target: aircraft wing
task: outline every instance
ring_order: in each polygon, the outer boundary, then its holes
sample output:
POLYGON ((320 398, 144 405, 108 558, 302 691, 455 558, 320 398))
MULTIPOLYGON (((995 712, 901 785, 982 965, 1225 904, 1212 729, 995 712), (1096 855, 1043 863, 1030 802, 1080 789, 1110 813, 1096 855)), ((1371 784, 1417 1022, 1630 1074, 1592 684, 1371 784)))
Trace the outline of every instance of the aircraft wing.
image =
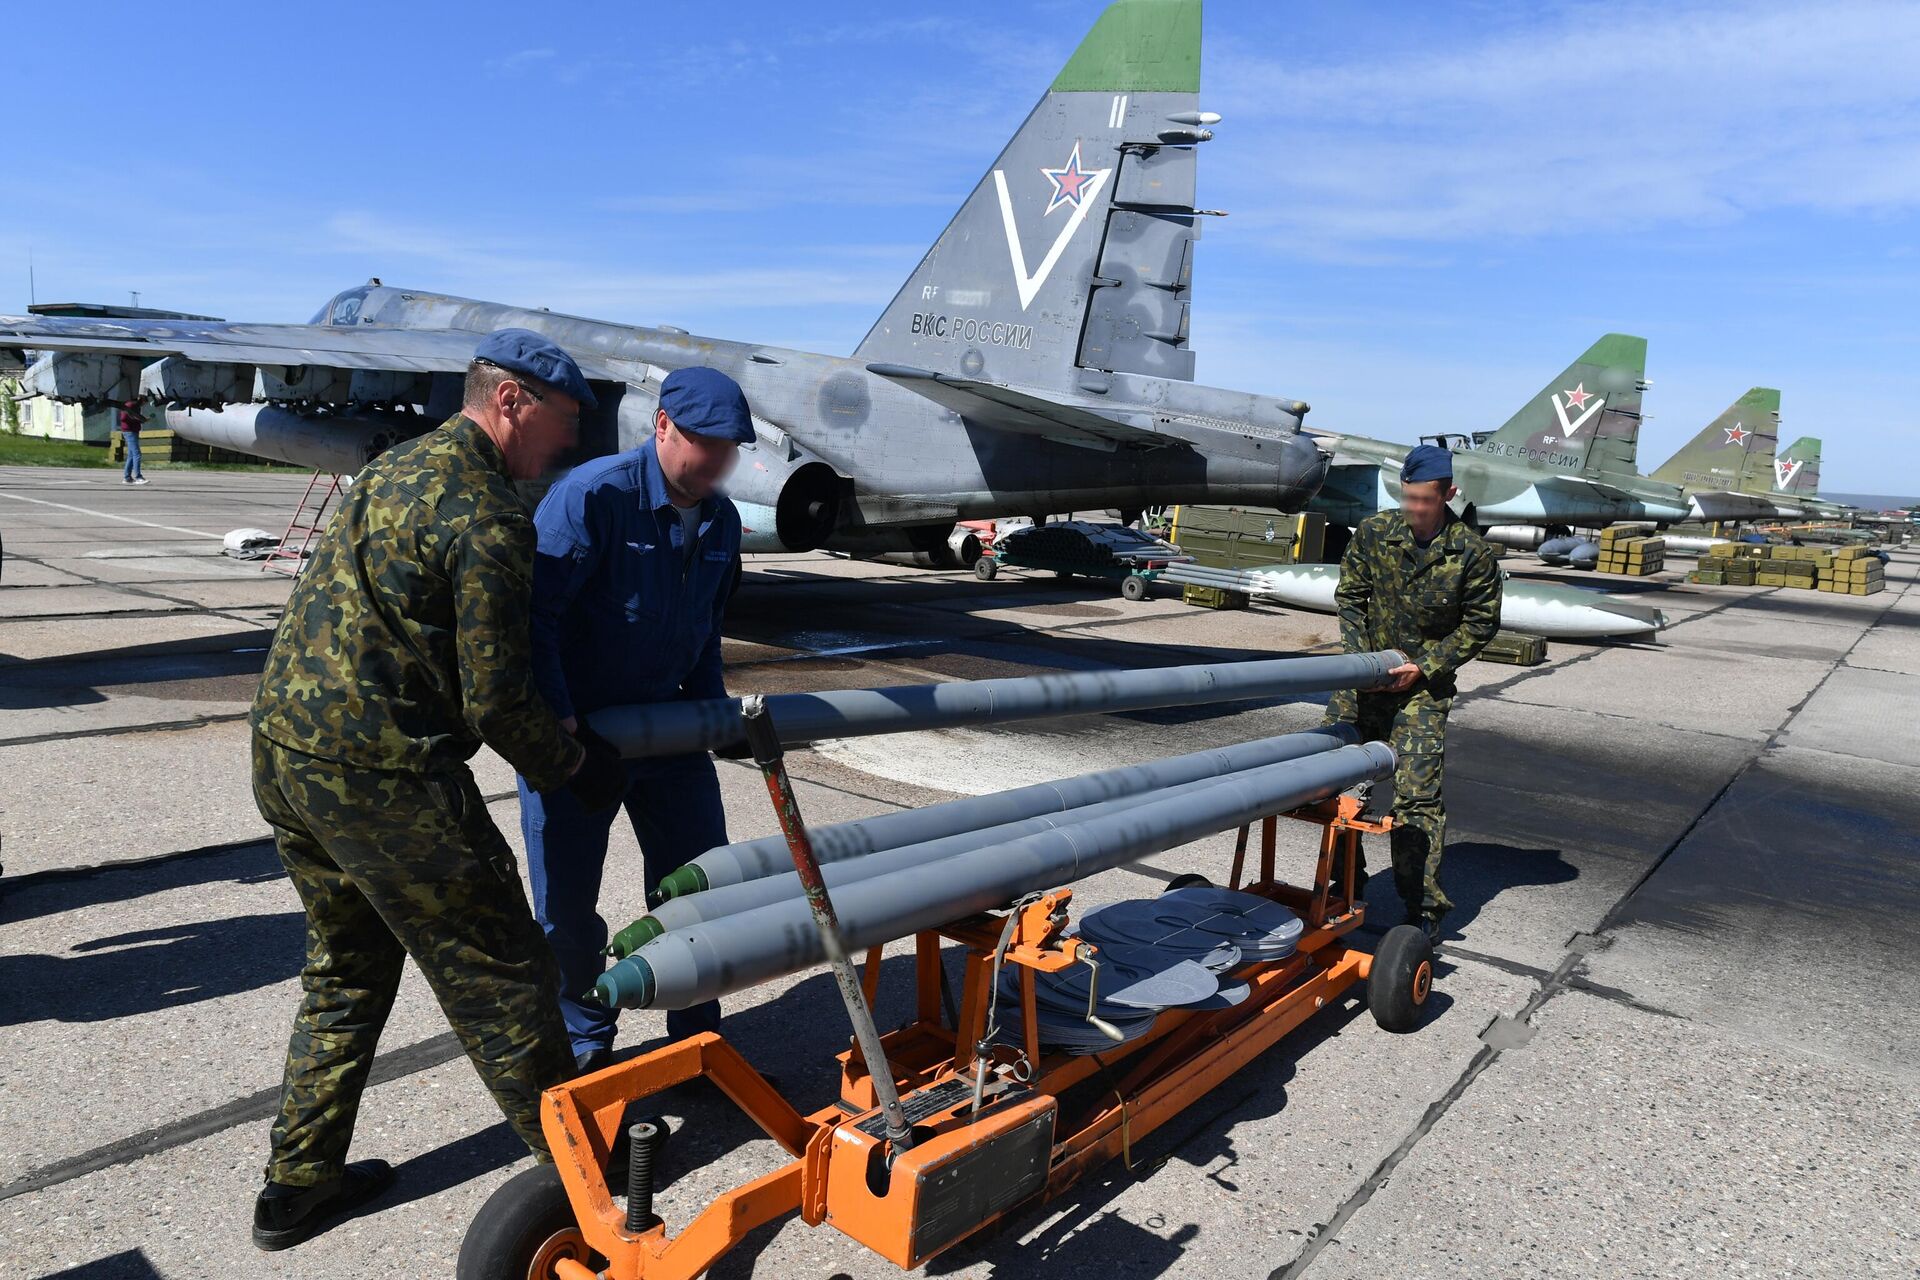
POLYGON ((1769 498, 1760 495, 1730 490, 1696 490, 1689 495, 1693 505, 1703 520, 1744 520, 1782 515, 1779 505, 1769 498))
POLYGON ((1583 491, 1596 492, 1614 500, 1623 501, 1634 501, 1638 496, 1630 491, 1597 478, 1577 473, 1562 472, 1542 474, 1533 481, 1537 487, 1577 487, 1583 491))
POLYGON ((901 365, 876 363, 867 365, 868 371, 983 425, 1010 432, 1099 447, 1166 447, 1179 442, 1150 428, 1150 413, 1114 413, 1059 402, 1005 385, 966 379, 901 365))
POLYGON ((1389 467, 1396 476, 1405 454, 1412 446, 1396 445, 1303 425, 1300 429, 1330 460, 1332 467, 1389 467))
MULTIPOLYGON (((426 373, 464 371, 482 334, 470 330, 331 325, 289 325, 130 320, 117 322, 31 316, 0 316, 0 350, 95 354, 151 361, 173 356, 201 364, 308 367, 426 373)), ((572 352, 588 379, 615 382, 641 381, 648 372, 644 364, 572 352)))

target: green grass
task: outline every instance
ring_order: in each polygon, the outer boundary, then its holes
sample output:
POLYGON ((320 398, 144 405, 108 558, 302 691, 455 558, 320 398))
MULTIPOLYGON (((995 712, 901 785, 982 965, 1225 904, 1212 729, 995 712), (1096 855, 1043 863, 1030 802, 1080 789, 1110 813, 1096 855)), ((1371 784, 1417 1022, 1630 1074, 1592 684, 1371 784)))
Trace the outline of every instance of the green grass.
POLYGON ((0 464, 106 468, 120 465, 111 459, 107 448, 75 441, 0 433, 0 464))
MULTIPOLYGON (((121 468, 125 463, 111 457, 108 447, 75 441, 0 432, 0 465, 23 465, 69 467, 121 468)), ((240 471, 245 472, 286 471, 299 469, 260 463, 239 463, 175 462, 154 458, 151 450, 143 462, 142 471, 240 471)))

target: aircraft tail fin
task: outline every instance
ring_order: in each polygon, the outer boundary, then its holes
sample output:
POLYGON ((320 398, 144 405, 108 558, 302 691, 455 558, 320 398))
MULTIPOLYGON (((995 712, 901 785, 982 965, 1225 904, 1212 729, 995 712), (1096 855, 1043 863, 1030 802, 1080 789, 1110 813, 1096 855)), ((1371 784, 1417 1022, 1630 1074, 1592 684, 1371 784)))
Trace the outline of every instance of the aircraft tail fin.
POLYGON ((1821 439, 1812 437, 1800 437, 1779 454, 1774 463, 1776 490, 1796 496, 1809 498, 1818 496, 1820 478, 1821 439))
POLYGON ((1582 356, 1536 394, 1498 430, 1475 439, 1481 452, 1536 463, 1561 471, 1634 475, 1645 378, 1646 338, 1612 332, 1601 337, 1582 356))
POLYGON ((1650 478, 1690 489, 1758 493, 1771 493, 1773 488, 1772 462, 1777 444, 1780 392, 1776 389, 1756 387, 1747 391, 1653 473, 1650 478))
POLYGON ((1104 391, 1106 371, 1192 379, 1193 361, 1188 335, 1193 242, 1199 237, 1195 199, 1196 148, 1216 118, 1198 111, 1201 20, 1200 0, 1115 0, 1104 13, 858 347, 854 358, 982 381, 1076 391, 1104 391))

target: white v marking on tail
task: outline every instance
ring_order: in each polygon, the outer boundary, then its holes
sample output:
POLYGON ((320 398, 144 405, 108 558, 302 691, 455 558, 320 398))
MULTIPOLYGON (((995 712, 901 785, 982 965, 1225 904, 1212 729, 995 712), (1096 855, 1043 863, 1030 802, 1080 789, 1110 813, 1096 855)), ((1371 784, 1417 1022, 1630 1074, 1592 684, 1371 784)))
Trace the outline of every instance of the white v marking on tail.
POLYGON ((1085 220, 1111 174, 1111 169, 1094 170, 1068 220, 1033 274, 1027 274, 1025 259, 1006 181, 1001 170, 995 169, 993 173, 1003 224, 1022 308, 1026 309, 1050 275, 1072 237, 1085 220))
POLYGON ((1565 437, 1571 438, 1595 415, 1604 407, 1605 399, 1597 399, 1580 414, 1577 419, 1569 420, 1566 410, 1559 397, 1550 395, 1551 401, 1565 437))

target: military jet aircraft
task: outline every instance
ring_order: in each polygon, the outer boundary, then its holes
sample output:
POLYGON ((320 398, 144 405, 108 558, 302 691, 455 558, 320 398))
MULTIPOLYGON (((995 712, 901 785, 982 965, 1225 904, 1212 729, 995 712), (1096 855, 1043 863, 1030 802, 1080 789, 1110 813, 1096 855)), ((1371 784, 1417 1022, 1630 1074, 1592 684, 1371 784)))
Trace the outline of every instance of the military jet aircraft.
POLYGON ((1776 456, 1781 394, 1777 389, 1757 387, 1749 389, 1655 471, 1651 478, 1684 487, 1695 519, 1711 521, 1739 521, 1808 515, 1809 508, 1787 494, 1785 481, 1792 478, 1792 472, 1779 470, 1776 456))
MULTIPOLYGON (((1564 529, 1623 520, 1674 522, 1686 518, 1690 510, 1678 487, 1639 478, 1633 467, 1645 380, 1645 338, 1608 333, 1496 430, 1471 436, 1436 436, 1453 450, 1459 515, 1479 528, 1515 523, 1564 529)), ((1328 479, 1310 507, 1349 527, 1377 511, 1399 505, 1399 471, 1410 445, 1306 428, 1333 455, 1328 479)))
POLYGON ((506 325, 539 330, 569 349, 593 383, 602 407, 584 422, 579 458, 635 445, 650 432, 660 379, 677 366, 714 365, 740 380, 756 412, 757 441, 745 451, 730 492, 742 510, 746 550, 939 550, 959 519, 1183 503, 1240 503, 1298 511, 1321 483, 1328 460, 1300 430, 1305 403, 1195 384, 1188 336, 1194 248, 1204 211, 1195 208, 1196 154, 1219 119, 1198 106, 1201 32, 1198 0, 1122 0, 1109 6, 851 357, 783 349, 389 286, 377 280, 334 296, 307 325, 0 317, 0 349, 25 366, 28 391, 89 403, 139 394, 169 406, 168 425, 185 437, 343 474, 458 409, 461 377, 481 334, 506 325))
POLYGON ((1787 501, 1802 507, 1808 515, 1816 519, 1846 519, 1855 513, 1857 508, 1823 499, 1818 496, 1822 440, 1812 437, 1801 437, 1788 446, 1774 461, 1775 491, 1787 501))

